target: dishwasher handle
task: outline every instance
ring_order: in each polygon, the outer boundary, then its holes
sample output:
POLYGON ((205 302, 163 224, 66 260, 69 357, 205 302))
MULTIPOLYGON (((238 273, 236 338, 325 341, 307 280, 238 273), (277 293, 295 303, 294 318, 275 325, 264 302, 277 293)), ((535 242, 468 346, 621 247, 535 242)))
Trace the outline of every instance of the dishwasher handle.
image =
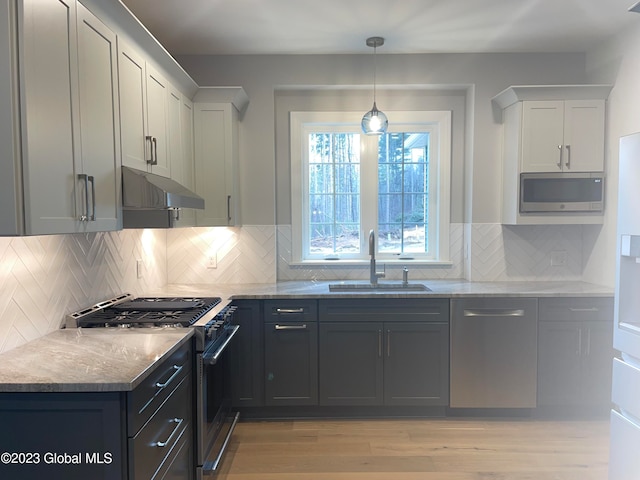
POLYGON ((526 314, 524 309, 465 309, 463 313, 464 317, 522 317, 526 314))

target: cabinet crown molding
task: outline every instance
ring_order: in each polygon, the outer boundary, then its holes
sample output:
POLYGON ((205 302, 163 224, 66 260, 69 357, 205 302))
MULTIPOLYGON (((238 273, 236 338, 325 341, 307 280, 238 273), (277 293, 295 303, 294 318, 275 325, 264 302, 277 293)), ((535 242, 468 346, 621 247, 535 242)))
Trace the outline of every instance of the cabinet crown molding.
POLYGON ((242 86, 229 86, 227 87, 200 87, 193 99, 193 103, 231 103, 241 114, 249 103, 249 98, 242 86))
POLYGON ((591 85, 526 85, 510 86, 492 98, 493 102, 503 109, 519 101, 530 100, 585 100, 606 99, 614 85, 596 84, 591 85))

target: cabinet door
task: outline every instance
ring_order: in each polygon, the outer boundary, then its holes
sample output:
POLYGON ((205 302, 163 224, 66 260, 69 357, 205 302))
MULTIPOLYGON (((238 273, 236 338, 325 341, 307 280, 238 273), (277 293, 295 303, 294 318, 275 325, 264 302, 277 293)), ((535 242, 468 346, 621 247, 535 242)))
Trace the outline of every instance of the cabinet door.
POLYGON ((263 326, 260 302, 256 300, 235 301, 234 303, 237 307, 234 317, 234 323, 241 326, 232 343, 231 348, 230 360, 233 373, 232 378, 232 402, 234 407, 245 407, 262 406, 264 402, 263 326))
POLYGON ((564 101, 523 101, 521 172, 560 172, 564 156, 564 101))
POLYGON ((117 85, 117 58, 115 34, 110 30, 84 7, 78 3, 78 52, 80 128, 82 172, 94 181, 81 182, 78 189, 79 195, 78 204, 81 211, 90 218, 84 223, 85 231, 105 231, 118 229, 121 224, 119 123, 117 85), (91 192, 85 189, 91 185, 91 192))
POLYGON ((265 328, 265 403, 270 406, 281 405, 318 405, 318 322, 283 322, 281 323, 266 323, 265 328))
POLYGON ((182 141, 181 118, 182 97, 179 91, 175 89, 172 85, 169 84, 167 102, 167 117, 168 137, 167 135, 169 160, 171 167, 171 178, 181 183, 182 177, 182 170, 183 156, 182 141))
POLYGON ((150 145, 146 138, 146 85, 145 60, 133 49, 119 40, 118 73, 119 83, 122 163, 126 166, 144 171, 148 170, 149 149, 150 145))
POLYGON ((148 128, 147 135, 151 136, 153 159, 151 163, 151 171, 156 174, 169 178, 171 173, 168 140, 168 108, 169 88, 168 81, 147 62, 146 67, 147 116, 148 128))
POLYGON ((79 154, 73 133, 78 131, 77 90, 76 7, 75 1, 55 0, 36 1, 26 0, 24 4, 24 38, 22 54, 22 74, 23 78, 22 101, 23 107, 22 144, 26 230, 28 234, 72 233, 80 227, 76 205, 76 175, 78 171, 79 154))
POLYGON ((604 142, 605 120, 605 100, 579 100, 575 101, 566 101, 564 109, 565 114, 564 127, 564 145, 563 170, 571 172, 591 172, 604 171, 604 142))
POLYGON ((384 323, 385 332, 384 359, 384 405, 439 406, 448 406, 449 378, 449 325, 441 323, 394 323, 384 323))
MULTIPOLYGON (((170 118, 172 118, 170 130, 171 160, 170 158, 172 178, 182 185, 195 192, 194 160, 193 145, 193 103, 185 96, 173 91, 170 97, 172 104, 174 101, 174 97, 179 94, 179 136, 180 154, 176 151, 174 143, 175 132, 173 130, 175 123, 174 112, 171 110, 176 106, 170 107, 170 118)), ((182 227, 187 226, 195 226, 196 222, 196 214, 194 209, 181 209, 179 218, 176 222, 176 226, 182 227)))
POLYGON ((236 118, 233 106, 229 104, 203 104, 195 103, 194 110, 196 192, 205 199, 205 209, 196 211, 197 226, 214 226, 233 225, 236 212, 234 206, 235 198, 233 190, 234 180, 234 152, 237 133, 236 118))
POLYGON ((539 322, 538 385, 538 406, 561 406, 574 405, 581 400, 581 392, 582 332, 580 322, 539 322))
POLYGON ((321 405, 338 405, 371 406, 382 405, 383 401, 383 324, 379 322, 329 322, 321 323, 319 329, 319 393, 321 405))
POLYGON ((583 353, 582 376, 582 403, 589 405, 609 406, 611 402, 612 362, 614 357, 613 340, 613 330, 610 322, 586 322, 583 326, 583 353))

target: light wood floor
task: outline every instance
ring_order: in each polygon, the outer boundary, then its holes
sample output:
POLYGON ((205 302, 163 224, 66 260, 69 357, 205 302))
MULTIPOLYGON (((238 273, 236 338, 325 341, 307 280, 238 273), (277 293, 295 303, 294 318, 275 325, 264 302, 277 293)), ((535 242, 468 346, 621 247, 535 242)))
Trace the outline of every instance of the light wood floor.
POLYGON ((446 419, 390 420, 327 420, 239 422, 217 480, 458 480, 607 480, 609 425, 608 420, 588 421, 554 421, 498 419, 446 419))

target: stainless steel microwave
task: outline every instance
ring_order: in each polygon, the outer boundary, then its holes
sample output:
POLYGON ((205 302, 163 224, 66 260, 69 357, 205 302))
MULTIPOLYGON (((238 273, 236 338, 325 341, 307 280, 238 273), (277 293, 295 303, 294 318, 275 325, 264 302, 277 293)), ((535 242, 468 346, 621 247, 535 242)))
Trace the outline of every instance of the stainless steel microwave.
POLYGON ((520 213, 560 213, 565 212, 569 213, 584 212, 598 213, 603 211, 604 205, 604 174, 600 172, 585 172, 583 173, 521 173, 520 182, 520 194, 519 205, 520 213))

